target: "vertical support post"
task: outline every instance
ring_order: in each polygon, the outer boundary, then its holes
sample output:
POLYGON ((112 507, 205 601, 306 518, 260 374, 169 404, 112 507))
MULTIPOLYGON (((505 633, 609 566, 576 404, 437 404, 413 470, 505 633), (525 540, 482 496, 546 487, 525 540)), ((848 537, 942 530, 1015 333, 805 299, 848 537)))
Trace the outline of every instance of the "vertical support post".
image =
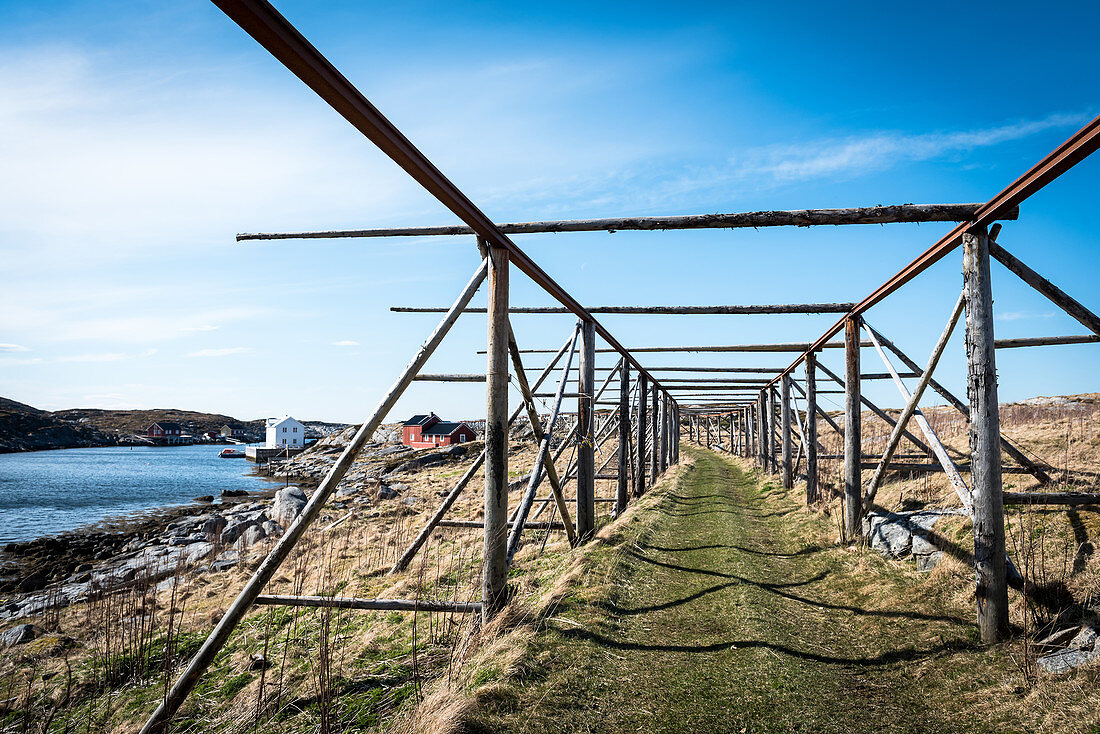
POLYGON ((760 468, 767 471, 766 436, 767 427, 766 418, 766 401, 765 392, 762 390, 758 395, 756 405, 757 455, 757 463, 760 468))
POLYGON ((791 489, 793 484, 792 447, 790 403, 790 377, 787 373, 781 377, 781 392, 780 401, 781 423, 782 453, 782 484, 785 489, 791 489))
POLYGON ((844 523, 845 535, 848 540, 854 540, 861 534, 862 496, 861 465, 861 398, 860 375, 860 316, 848 317, 845 322, 845 412, 844 441, 844 523))
POLYGON ((818 499, 819 492, 818 483, 818 448, 816 386, 816 353, 810 352, 805 359, 807 416, 805 430, 806 436, 807 474, 806 493, 807 505, 811 504, 818 499))
POLYGON ((595 435, 594 431, 595 355, 595 325, 593 321, 583 321, 581 329, 581 348, 579 364, 579 394, 577 408, 579 424, 577 458, 577 537, 582 542, 591 538, 595 531, 595 435))
POLYGON ((655 384, 651 386, 651 405, 652 441, 650 455, 650 485, 655 484, 658 475, 659 451, 659 436, 661 430, 659 416, 659 393, 658 386, 655 384))
POLYGON ((509 254, 505 248, 488 247, 489 262, 487 363, 486 374, 486 424, 484 504, 484 559, 482 585, 483 617, 487 620, 503 607, 507 600, 507 556, 508 448, 508 348, 510 332, 509 317, 509 254))
POLYGON ((1004 522, 1001 471, 1001 455, 994 343, 994 327, 989 262, 989 244, 985 228, 977 228, 963 235, 964 263, 964 285, 966 300, 966 342, 970 412, 969 440, 971 455, 971 487, 974 503, 973 525, 974 529, 977 617, 982 642, 996 642, 1006 639, 1009 631, 1004 522))
POLYGON ((769 473, 775 473, 777 469, 776 432, 776 396, 774 388, 770 387, 766 389, 767 429, 767 455, 768 469, 769 473))
POLYGON ((748 412, 748 408, 742 408, 739 412, 741 439, 741 450, 740 455, 744 458, 748 458, 749 435, 748 412))
POLYGON ((673 410, 674 436, 673 463, 678 465, 680 452, 681 431, 680 410, 679 405, 674 403, 673 410))
POLYGON ((636 449, 635 496, 639 497, 644 493, 646 486, 646 459, 647 411, 646 407, 648 392, 648 379, 645 373, 639 371, 638 386, 636 437, 635 447, 636 449))
POLYGON ((717 443, 721 448, 722 442, 722 418, 719 414, 716 419, 716 429, 717 443))
POLYGON ((658 423, 659 427, 658 436, 658 473, 663 473, 667 467, 668 435, 668 404, 667 397, 662 394, 659 397, 659 418, 658 423))
POLYGON ((630 366, 624 355, 620 370, 619 422, 618 431, 618 467, 615 512, 616 516, 625 511, 628 501, 628 467, 632 458, 629 453, 629 436, 631 424, 629 407, 630 379, 630 366))

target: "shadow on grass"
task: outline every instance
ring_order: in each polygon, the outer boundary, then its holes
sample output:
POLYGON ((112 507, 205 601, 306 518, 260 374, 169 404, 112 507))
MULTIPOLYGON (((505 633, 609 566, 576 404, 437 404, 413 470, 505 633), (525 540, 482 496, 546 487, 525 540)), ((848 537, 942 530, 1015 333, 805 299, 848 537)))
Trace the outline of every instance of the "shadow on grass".
MULTIPOLYGON (((931 621, 939 621, 966 626, 968 622, 956 616, 927 614, 919 612, 866 609, 852 605, 835 604, 798 595, 784 590, 792 588, 809 585, 822 580, 829 574, 826 570, 811 578, 800 582, 772 583, 755 581, 738 575, 701 568, 695 568, 661 561, 630 550, 628 555, 642 562, 679 572, 724 578, 734 582, 753 586, 790 600, 810 606, 839 611, 845 611, 860 616, 881 617, 931 621)), ((620 613, 630 613, 626 609, 620 613)))
POLYGON ((605 648, 626 651, 685 653, 710 653, 734 650, 761 648, 801 660, 833 665, 868 667, 881 667, 903 662, 931 659, 949 653, 975 650, 978 646, 974 643, 963 641, 946 641, 925 649, 905 647, 887 651, 875 656, 859 658, 834 656, 800 650, 784 645, 757 640, 731 640, 699 645, 653 644, 629 642, 611 639, 590 631, 576 628, 562 629, 554 628, 555 632, 565 638, 585 640, 605 648))

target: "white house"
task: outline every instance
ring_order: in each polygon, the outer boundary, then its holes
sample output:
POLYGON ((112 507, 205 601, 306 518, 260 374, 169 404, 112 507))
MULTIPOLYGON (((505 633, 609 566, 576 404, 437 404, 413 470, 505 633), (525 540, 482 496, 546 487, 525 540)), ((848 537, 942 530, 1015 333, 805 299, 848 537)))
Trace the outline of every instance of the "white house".
POLYGON ((303 448, 305 440, 305 426, 290 416, 284 416, 280 418, 269 418, 266 422, 266 448, 282 448, 286 447, 297 448, 303 448))

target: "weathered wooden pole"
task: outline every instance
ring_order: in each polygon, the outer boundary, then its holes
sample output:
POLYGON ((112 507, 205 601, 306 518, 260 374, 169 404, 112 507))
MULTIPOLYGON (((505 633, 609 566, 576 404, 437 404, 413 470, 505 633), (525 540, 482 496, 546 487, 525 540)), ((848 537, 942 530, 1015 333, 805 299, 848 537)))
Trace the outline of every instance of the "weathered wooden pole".
POLYGON ((763 390, 759 394, 755 405, 756 415, 757 443, 757 463, 759 467, 765 471, 767 470, 767 457, 766 434, 767 427, 766 410, 766 396, 763 390))
POLYGON ((845 342, 846 346, 844 452, 844 503, 845 519, 844 526, 846 539, 852 540, 860 536, 862 528, 861 435, 860 340, 860 316, 846 318, 845 325, 845 342))
POLYGON ((668 433, 668 402, 667 398, 664 394, 660 394, 658 406, 658 423, 659 429, 657 433, 658 450, 656 455, 658 466, 658 474, 663 473, 667 467, 668 433))
POLYGON ((994 340, 994 327, 987 234, 985 228, 977 228, 963 235, 964 263, 964 284, 966 295, 966 342, 970 412, 971 489, 974 503, 973 527, 974 527, 977 617, 981 639, 985 642, 996 642, 1006 639, 1009 633, 1005 536, 1001 474, 1001 456, 994 340))
POLYGON ((487 363, 486 374, 486 448, 484 496, 484 559, 482 585, 483 617, 487 620, 503 607, 507 600, 507 581, 508 459, 508 394, 509 374, 508 370, 510 326, 508 315, 509 295, 509 254, 505 248, 491 247, 487 249, 489 262, 487 363))
POLYGON ((650 486, 655 485, 659 470, 659 437, 661 430, 659 412, 659 387, 655 384, 651 386, 651 413, 650 417, 652 425, 652 439, 650 455, 649 457, 650 463, 649 472, 650 486))
POLYGON ((595 325, 593 321, 583 321, 581 331, 581 349, 579 365, 579 397, 577 403, 579 428, 577 455, 578 460, 577 481, 577 538, 582 542, 591 538, 595 531, 595 474, 594 395, 596 390, 595 379, 595 325))
POLYGON ((793 484, 792 445, 790 403, 790 374, 784 374, 781 379, 781 391, 780 402, 782 449, 782 481, 784 489, 791 489, 793 484))
POLYGON ((636 451, 635 496, 640 497, 646 489, 646 461, 647 411, 646 407, 648 392, 648 380, 646 374, 639 371, 638 384, 637 417, 636 428, 636 451))
POLYGON ((805 364, 806 385, 805 392, 807 405, 806 434, 807 475, 806 492, 807 504, 812 504, 818 497, 818 444, 817 421, 816 380, 816 354, 811 352, 806 355, 805 364))
POLYGON ((777 409, 776 402, 777 404, 776 392, 774 388, 770 387, 766 390, 767 401, 768 421, 767 429, 768 439, 768 456, 769 472, 773 473, 777 472, 778 468, 776 438, 777 409))
POLYGON ((740 427, 742 436, 741 451, 741 456, 748 459, 751 440, 749 430, 749 409, 746 407, 741 409, 739 414, 740 418, 740 427))
POLYGON ((618 441, 618 467, 615 512, 616 516, 624 512, 627 506, 629 493, 629 465, 632 458, 629 452, 629 446, 631 422, 630 417, 630 365, 624 357, 621 364, 620 379, 619 414, 618 441))

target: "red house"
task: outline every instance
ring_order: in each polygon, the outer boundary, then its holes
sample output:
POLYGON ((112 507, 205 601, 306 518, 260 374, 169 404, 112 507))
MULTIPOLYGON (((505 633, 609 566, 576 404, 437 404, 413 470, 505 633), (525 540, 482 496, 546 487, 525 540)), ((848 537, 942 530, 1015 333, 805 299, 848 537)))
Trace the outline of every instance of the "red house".
POLYGON ((153 424, 146 430, 146 437, 152 439, 154 443, 165 445, 172 445, 186 443, 190 443, 190 439, 184 437, 182 428, 178 423, 161 421, 153 424))
POLYGON ((402 443, 407 446, 418 448, 424 448, 436 446, 445 446, 472 440, 476 437, 474 429, 464 422, 445 422, 433 413, 416 415, 402 424, 402 443))

